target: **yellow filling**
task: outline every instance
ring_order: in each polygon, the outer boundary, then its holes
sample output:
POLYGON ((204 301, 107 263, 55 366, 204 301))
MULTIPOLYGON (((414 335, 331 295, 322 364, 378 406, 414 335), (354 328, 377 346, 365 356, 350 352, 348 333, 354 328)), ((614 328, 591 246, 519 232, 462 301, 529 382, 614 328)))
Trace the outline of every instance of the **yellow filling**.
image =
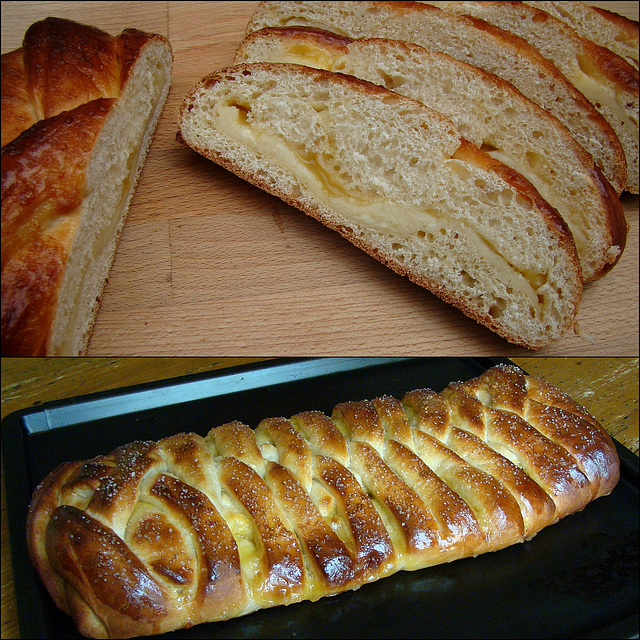
MULTIPOLYGON (((451 219, 442 213, 426 207, 415 207, 382 197, 376 198, 362 198, 347 190, 334 173, 323 165, 323 157, 313 152, 300 153, 294 150, 279 136, 260 130, 250 124, 247 117, 250 108, 234 103, 217 108, 215 115, 217 128, 239 142, 257 151, 278 159, 280 165, 285 167, 321 201, 331 209, 338 211, 346 218, 365 228, 372 228, 381 233, 393 236, 399 240, 407 240, 417 236, 421 238, 439 234, 443 228, 453 229, 473 243, 476 254, 481 256, 515 288, 522 290, 531 302, 532 308, 538 308, 539 304, 536 291, 548 281, 544 274, 517 269, 506 260, 492 243, 462 221, 451 219)), ((446 167, 455 173, 460 160, 450 159, 446 167)))

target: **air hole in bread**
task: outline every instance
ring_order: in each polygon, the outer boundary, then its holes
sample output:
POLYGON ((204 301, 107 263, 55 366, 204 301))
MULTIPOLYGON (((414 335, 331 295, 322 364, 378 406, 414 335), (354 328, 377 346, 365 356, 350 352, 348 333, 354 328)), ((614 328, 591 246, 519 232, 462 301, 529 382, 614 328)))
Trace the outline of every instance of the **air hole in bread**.
POLYGON ((540 13, 535 13, 532 18, 532 21, 536 23, 543 23, 547 21, 548 16, 549 15, 543 12, 538 12, 540 13))
MULTIPOLYGON (((492 191, 487 191, 485 195, 488 200, 495 204, 498 204, 500 198, 499 193, 500 192, 492 191)), ((495 220, 491 221, 492 226, 496 226, 495 224, 495 220)))
POLYGON ((531 211, 533 210, 533 205, 532 201, 528 198, 520 194, 516 195, 516 202, 518 206, 526 210, 531 211))
POLYGON ((528 151, 526 154, 526 158, 529 165, 531 167, 534 169, 539 169, 544 163, 545 165, 545 160, 542 155, 536 152, 532 151, 528 151))
POLYGON ((387 74, 381 70, 379 72, 380 79, 382 83, 386 88, 391 89, 393 85, 393 79, 387 74))
POLYGON ((498 298, 493 305, 489 308, 489 315, 494 318, 498 318, 501 317, 503 312, 506 307, 506 302, 504 299, 498 298))
MULTIPOLYGON (((394 94, 390 94, 392 95, 385 95, 382 100, 383 103, 386 104, 392 105, 397 103, 398 101, 398 97, 394 94)), ((405 115, 402 112, 401 115, 405 115)))
POLYGON ((406 83, 406 79, 401 76, 391 76, 380 69, 379 75, 384 84, 385 88, 392 90, 396 89, 406 83))
POLYGON ((461 273, 462 277, 463 284, 469 288, 473 288, 477 285, 477 280, 476 280, 465 271, 461 273))
POLYGON ((496 149, 498 148, 489 143, 485 141, 483 141, 481 145, 481 150, 487 153, 498 150, 496 149))
POLYGON ((326 99, 328 99, 330 95, 329 90, 331 86, 330 82, 326 77, 322 76, 316 76, 313 80, 316 84, 327 88, 327 90, 323 97, 326 99))
MULTIPOLYGON (((511 204, 513 197, 513 192, 507 189, 502 189, 500 192, 500 200, 503 204, 507 205, 511 204)), ((508 222, 510 223, 513 221, 509 219, 508 222)))
POLYGON ((452 162, 450 165, 454 172, 459 177, 463 179, 468 179, 471 175, 469 171, 462 163, 458 162, 452 162))

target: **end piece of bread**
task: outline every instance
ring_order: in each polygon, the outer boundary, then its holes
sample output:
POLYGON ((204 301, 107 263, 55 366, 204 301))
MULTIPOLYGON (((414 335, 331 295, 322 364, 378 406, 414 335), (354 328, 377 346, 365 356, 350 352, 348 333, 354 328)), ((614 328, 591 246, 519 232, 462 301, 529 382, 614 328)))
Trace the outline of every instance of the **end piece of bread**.
POLYGON ((306 26, 327 30, 353 38, 385 38, 409 41, 429 49, 443 52, 499 76, 512 84, 526 96, 554 115, 568 128, 572 135, 590 154, 618 194, 623 191, 627 182, 626 162, 623 147, 612 127, 584 96, 535 48, 525 40, 479 19, 447 12, 425 3, 400 1, 358 2, 266 1, 259 4, 247 27, 247 34, 266 27, 306 26))
POLYGON ((389 267, 427 289, 513 343, 532 349, 545 347, 573 327, 582 292, 581 269, 572 236, 564 221, 525 178, 465 140, 448 119, 418 102, 354 77, 292 64, 257 63, 223 69, 203 79, 187 96, 180 112, 178 139, 199 153, 322 222, 389 267))
POLYGON ((510 84, 494 75, 442 53, 429 51, 420 46, 402 41, 381 39, 355 40, 324 31, 301 27, 267 28, 248 35, 238 48, 234 63, 257 62, 290 62, 356 76, 417 100, 450 118, 466 139, 527 177, 540 193, 564 218, 572 232, 581 262, 584 281, 588 282, 601 277, 611 269, 622 253, 626 241, 627 225, 620 200, 594 163, 592 158, 557 119, 524 96, 510 84))
POLYGON ((639 146, 638 137, 639 83, 638 69, 616 54, 580 36, 570 26, 546 12, 521 2, 503 1, 478 2, 474 1, 437 1, 428 3, 453 13, 472 16, 481 19, 524 39, 537 49, 586 97, 611 125, 624 148, 627 166, 627 181, 624 189, 637 195, 639 187, 639 146))
POLYGON ((49 18, 29 27, 22 48, 2 56, 2 355, 80 355, 86 351, 103 290, 129 205, 170 86, 172 62, 171 46, 165 37, 129 28, 116 38, 94 27, 63 19, 49 18))
POLYGON ((558 18, 569 25, 580 35, 608 49, 627 60, 638 69, 639 63, 639 23, 627 17, 597 6, 592 6, 584 2, 573 0, 549 1, 532 0, 524 3, 541 9, 558 18))

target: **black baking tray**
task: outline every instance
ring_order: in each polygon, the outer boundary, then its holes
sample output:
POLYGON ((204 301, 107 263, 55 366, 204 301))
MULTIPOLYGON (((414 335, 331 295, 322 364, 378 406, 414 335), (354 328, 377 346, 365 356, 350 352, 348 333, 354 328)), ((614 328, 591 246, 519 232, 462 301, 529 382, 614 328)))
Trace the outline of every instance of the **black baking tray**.
MULTIPOLYGON (((313 603, 307 602, 255 612, 235 620, 206 624, 166 634, 161 638, 501 638, 638 637, 638 457, 616 442, 622 462, 622 479, 611 495, 594 501, 579 513, 541 531, 533 540, 495 552, 413 572, 402 572, 358 589, 313 603)), ((329 414, 336 403, 388 394, 398 397, 413 388, 428 387, 438 391, 452 381, 471 378, 504 359, 484 358, 385 359, 359 358, 275 360, 44 404, 11 414, 2 423, 3 454, 14 580, 21 633, 24 638, 80 638, 69 617, 58 611, 29 563, 24 535, 27 508, 34 485, 61 462, 107 453, 118 446, 137 439, 157 439, 185 430, 205 434, 212 427, 237 418, 255 428, 262 418, 292 415, 300 410, 317 409, 329 414)))

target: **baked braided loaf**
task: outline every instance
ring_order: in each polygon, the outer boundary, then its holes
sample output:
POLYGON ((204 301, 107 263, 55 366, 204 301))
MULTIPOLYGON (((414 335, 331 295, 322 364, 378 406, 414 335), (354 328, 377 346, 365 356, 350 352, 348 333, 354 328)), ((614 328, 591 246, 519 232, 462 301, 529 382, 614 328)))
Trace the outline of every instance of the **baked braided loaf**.
POLYGON ((92 460, 62 464, 36 488, 29 512, 27 534, 31 559, 59 608, 72 615, 82 633, 96 637, 126 637, 149 634, 240 616, 255 610, 344 592, 401 570, 413 570, 506 547, 531 538, 544 527, 611 492, 619 479, 619 461, 612 439, 587 412, 559 390, 513 366, 500 365, 467 382, 450 384, 441 394, 424 388, 407 393, 402 401, 388 396, 336 405, 331 417, 315 410, 262 421, 255 430, 237 421, 213 428, 205 437, 186 432, 155 442, 135 442, 92 460))
POLYGON ((2 355, 83 355, 86 350, 108 274, 133 193, 170 88, 173 52, 166 37, 126 28, 117 38, 97 28, 66 19, 48 18, 32 25, 27 31, 21 48, 2 55, 2 355))

